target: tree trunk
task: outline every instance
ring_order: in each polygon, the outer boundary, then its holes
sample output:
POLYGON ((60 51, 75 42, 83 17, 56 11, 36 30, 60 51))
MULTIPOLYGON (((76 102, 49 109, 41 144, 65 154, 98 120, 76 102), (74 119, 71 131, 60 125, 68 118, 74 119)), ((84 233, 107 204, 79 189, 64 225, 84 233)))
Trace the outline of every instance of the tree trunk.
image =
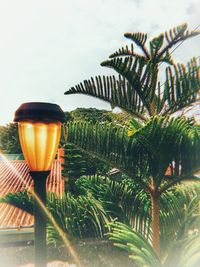
POLYGON ((154 195, 151 197, 152 207, 152 244, 154 249, 158 255, 159 257, 160 253, 160 233, 159 216, 159 201, 158 203, 159 197, 154 195))

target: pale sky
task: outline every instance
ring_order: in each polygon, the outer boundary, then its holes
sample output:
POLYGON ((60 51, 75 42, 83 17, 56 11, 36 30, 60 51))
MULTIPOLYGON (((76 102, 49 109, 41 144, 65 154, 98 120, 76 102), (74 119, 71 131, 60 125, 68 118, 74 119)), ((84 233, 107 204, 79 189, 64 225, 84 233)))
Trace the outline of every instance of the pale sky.
MULTIPOLYGON (((33 101, 40 101, 56 103, 60 105, 64 111, 69 111, 79 107, 111 108, 107 103, 82 95, 64 96, 65 91, 85 79, 95 75, 102 74, 108 75, 112 72, 108 69, 100 67, 100 62, 106 59, 113 52, 124 45, 130 42, 123 37, 123 32, 148 32, 151 37, 182 23, 187 22, 191 31, 200 24, 200 6, 198 0, 125 0, 4 0, 0 0, 0 125, 8 122, 12 122, 15 111, 21 103, 33 101)), ((194 56, 200 56, 200 37, 198 36, 183 43, 173 54, 175 60, 185 63, 194 56)))

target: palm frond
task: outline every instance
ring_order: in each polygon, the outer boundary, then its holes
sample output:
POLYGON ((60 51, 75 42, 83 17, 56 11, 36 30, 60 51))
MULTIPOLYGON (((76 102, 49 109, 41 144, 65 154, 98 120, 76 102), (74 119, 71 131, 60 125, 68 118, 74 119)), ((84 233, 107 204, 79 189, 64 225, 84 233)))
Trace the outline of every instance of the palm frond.
POLYGON ((131 44, 131 48, 129 49, 130 48, 126 45, 127 46, 123 47, 109 56, 109 58, 122 57, 127 56, 136 57, 140 57, 144 60, 146 60, 146 58, 145 57, 138 54, 134 52, 134 48, 133 44, 131 44))
POLYGON ((73 94, 84 94, 96 97, 110 103, 115 106, 117 106, 125 110, 131 114, 135 115, 144 120, 143 111, 144 111, 144 107, 140 98, 136 90, 135 91, 125 79, 120 76, 117 80, 114 76, 103 76, 103 79, 99 76, 94 78, 96 79, 91 78, 91 80, 86 80, 78 85, 65 92, 66 95, 73 94))
POLYGON ((118 72, 121 75, 126 78, 135 90, 139 92, 139 88, 141 91, 141 85, 140 80, 142 79, 141 75, 144 71, 143 72, 145 65, 145 61, 140 58, 136 57, 137 58, 128 57, 124 57, 126 58, 116 58, 102 62, 101 65, 102 66, 110 67, 111 68, 118 72))
POLYGON ((118 222, 115 222, 108 225, 111 227, 111 232, 108 233, 109 239, 114 242, 114 245, 129 252, 130 254, 130 258, 134 260, 134 262, 138 267, 142 266, 155 267, 161 267, 162 265, 156 253, 146 239, 138 233, 134 231, 130 228, 127 226, 123 224, 118 222))
MULTIPOLYGON (((194 126, 188 121, 182 118, 175 118, 159 117, 155 117, 150 119, 145 125, 134 132, 133 136, 133 140, 137 140, 138 144, 140 143, 140 147, 144 149, 143 154, 145 152, 148 156, 148 163, 150 168, 152 168, 151 175, 156 176, 159 174, 164 176, 167 168, 172 161, 175 161, 176 168, 181 168, 178 164, 179 161, 182 161, 181 165, 182 167, 181 172, 178 173, 179 176, 188 176, 188 180, 190 175, 190 174, 200 168, 199 155, 200 143, 199 126, 194 126)), ((176 171, 170 178, 173 179, 176 175, 176 171)))
POLYGON ((157 181, 157 187, 164 181, 166 182, 160 190, 162 192, 169 188, 166 186, 172 182, 176 183, 182 179, 189 178, 191 173, 200 168, 199 150, 200 148, 199 135, 195 136, 192 134, 195 128, 186 120, 182 118, 177 118, 153 117, 145 125, 136 131, 132 137, 128 137, 126 128, 109 125, 92 125, 89 123, 70 123, 68 130, 68 141, 74 144, 85 151, 93 154, 129 176, 134 178, 136 182, 143 186, 143 188, 149 192, 150 182, 149 177, 154 177, 157 181), (178 169, 180 160, 182 168, 181 173, 175 173, 170 176, 170 179, 165 179, 165 172, 169 165, 173 161, 174 161, 178 169), (192 161, 190 158, 192 154, 192 161))
POLYGON ((142 124, 141 124, 135 119, 133 119, 129 121, 129 123, 128 136, 133 136, 137 130, 140 130, 138 129, 142 128, 142 124))
POLYGON ((139 32, 135 33, 125 33, 124 36, 129 39, 133 41, 136 45, 140 47, 144 54, 147 59, 151 58, 150 57, 150 56, 147 49, 145 45, 147 38, 147 34, 141 33, 142 32, 139 32))
POLYGON ((24 192, 10 193, 2 197, 0 197, 0 203, 6 203, 12 205, 25 211, 31 214, 33 214, 33 198, 31 194, 27 191, 22 191, 24 192))
POLYGON ((149 52, 146 46, 147 34, 141 33, 126 33, 125 37, 131 40, 142 49, 144 55, 135 54, 132 43, 130 50, 128 46, 123 47, 111 55, 109 60, 102 62, 101 66, 109 67, 116 71, 120 76, 119 81, 114 77, 104 77, 100 78, 99 76, 94 79, 86 80, 78 85, 68 90, 65 94, 72 94, 79 93, 88 95, 99 98, 110 103, 112 107, 117 106, 144 121, 149 117, 157 115, 161 115, 170 114, 193 103, 199 99, 199 66, 194 60, 189 63, 187 68, 182 65, 175 65, 171 56, 170 49, 175 45, 187 39, 198 35, 200 32, 195 30, 190 32, 187 28, 187 23, 176 27, 167 32, 152 39, 149 43, 150 47, 149 52), (166 68, 166 78, 164 91, 162 94, 160 83, 158 80, 158 73, 160 64, 164 62, 172 66, 166 68))
POLYGON ((151 58, 152 58, 156 59, 158 52, 161 48, 163 46, 164 36, 165 35, 161 34, 157 37, 153 38, 150 42, 150 50, 151 58))
POLYGON ((92 195, 95 199, 99 200, 104 208, 109 214, 113 219, 124 223, 132 228, 148 239, 151 238, 150 227, 151 223, 150 212, 150 202, 146 193, 136 184, 130 180, 127 184, 127 180, 120 182, 113 181, 108 178, 102 177, 96 175, 91 177, 85 176, 80 178, 76 183, 80 191, 87 196, 92 195))
MULTIPOLYGON (((64 194, 62 198, 58 198, 55 194, 49 194, 48 201, 48 208, 54 218, 59 224, 64 232, 68 234, 71 238, 73 237, 77 237, 81 238, 86 237, 103 237, 106 230, 105 225, 111 220, 109 216, 104 209, 101 203, 97 200, 91 197, 83 196, 75 197, 69 194, 64 194)), ((52 235, 55 235, 54 231, 52 235)))
POLYGON ((164 89, 163 96, 160 102, 157 107, 158 112, 162 115, 171 114, 179 110, 192 104, 200 99, 200 68, 195 58, 188 63, 187 68, 183 65, 178 64, 173 66, 173 70, 171 67, 166 68, 166 80, 164 85, 164 89))
POLYGON ((154 64, 150 61, 146 62, 143 58, 139 57, 131 58, 133 57, 127 57, 123 58, 116 58, 102 62, 101 65, 104 66, 109 67, 113 69, 118 72, 121 76, 126 78, 129 83, 131 87, 137 94, 140 98, 142 104, 145 108, 145 111, 148 111, 149 115, 152 116, 155 114, 155 108, 153 102, 154 97, 155 99, 155 94, 157 83, 158 68, 158 64, 154 64))
POLYGON ((114 127, 111 125, 92 125, 89 123, 70 123, 68 127, 68 141, 74 144, 87 153, 91 153, 98 157, 102 160, 108 163, 112 166, 120 170, 124 173, 128 174, 128 176, 136 178, 136 182, 143 185, 144 190, 149 191, 149 187, 146 183, 142 181, 142 177, 138 171, 138 167, 143 166, 143 175, 148 172, 147 159, 141 154, 138 153, 142 153, 142 146, 127 136, 126 129, 118 126, 114 127))
POLYGON ((188 28, 187 24, 183 24, 169 30, 169 32, 166 31, 165 34, 165 39, 167 43, 167 45, 159 52, 158 57, 159 58, 163 56, 166 52, 168 50, 176 44, 187 39, 195 36, 199 34, 200 32, 198 31, 189 31, 188 28))
POLYGON ((153 267, 188 267, 198 267, 200 262, 199 260, 200 246, 200 235, 193 235, 178 241, 172 246, 170 252, 166 255, 162 261, 157 255, 151 245, 146 239, 136 232, 130 228, 123 224, 118 222, 110 223, 111 230, 108 234, 109 239, 113 242, 116 247, 120 248, 129 252, 130 253, 130 257, 138 267, 144 266, 153 267))
POLYGON ((199 221, 200 215, 199 211, 200 191, 200 183, 189 182, 191 183, 186 183, 178 185, 172 188, 166 192, 161 195, 159 203, 160 207, 160 215, 161 247, 163 252, 169 251, 169 248, 174 246, 173 245, 177 242, 188 236, 188 232, 194 229, 200 231, 200 226, 199 221))

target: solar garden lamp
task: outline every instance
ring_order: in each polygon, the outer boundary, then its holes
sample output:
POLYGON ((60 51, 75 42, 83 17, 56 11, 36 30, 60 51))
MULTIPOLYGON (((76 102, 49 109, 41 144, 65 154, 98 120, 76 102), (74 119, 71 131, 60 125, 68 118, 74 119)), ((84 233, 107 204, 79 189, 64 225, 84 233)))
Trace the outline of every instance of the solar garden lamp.
POLYGON ((46 218, 45 213, 41 206, 41 202, 45 207, 46 203, 46 180, 50 172, 52 164, 56 154, 60 139, 61 131, 61 126, 65 116, 63 111, 58 105, 54 104, 38 102, 32 102, 28 103, 25 103, 20 106, 15 113, 14 121, 18 123, 19 138, 24 157, 30 168, 30 173, 34 181, 34 192, 36 196, 34 198, 34 231, 35 253, 35 267, 42 267, 46 266, 47 259, 46 258, 46 218))

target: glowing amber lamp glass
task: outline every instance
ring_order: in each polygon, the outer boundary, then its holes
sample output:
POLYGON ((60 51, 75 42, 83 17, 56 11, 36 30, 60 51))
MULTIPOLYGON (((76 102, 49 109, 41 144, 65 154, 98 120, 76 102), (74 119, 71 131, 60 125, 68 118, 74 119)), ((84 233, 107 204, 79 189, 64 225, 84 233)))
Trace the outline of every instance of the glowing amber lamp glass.
POLYGON ((25 159, 30 167, 31 171, 43 171, 50 170, 53 161, 55 157, 60 139, 61 129, 61 122, 48 122, 26 121, 20 121, 18 124, 19 136, 22 149, 25 159))

